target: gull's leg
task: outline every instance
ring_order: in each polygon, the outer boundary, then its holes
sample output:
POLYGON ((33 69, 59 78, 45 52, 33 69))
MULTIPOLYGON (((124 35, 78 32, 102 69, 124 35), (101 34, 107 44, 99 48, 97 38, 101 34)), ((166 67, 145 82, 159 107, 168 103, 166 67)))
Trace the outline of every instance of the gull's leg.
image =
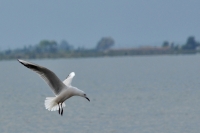
POLYGON ((63 111, 62 102, 61 105, 61 115, 63 115, 63 111))
POLYGON ((59 109, 58 112, 60 115, 60 106, 58 102, 59 109))

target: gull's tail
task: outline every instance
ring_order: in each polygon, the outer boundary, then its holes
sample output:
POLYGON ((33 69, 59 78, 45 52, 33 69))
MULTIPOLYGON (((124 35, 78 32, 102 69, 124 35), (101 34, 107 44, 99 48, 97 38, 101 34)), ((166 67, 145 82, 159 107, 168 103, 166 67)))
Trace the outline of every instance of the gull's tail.
MULTIPOLYGON (((50 111, 55 111, 59 110, 59 106, 58 105, 55 101, 56 97, 46 97, 45 103, 43 104, 45 104, 45 108, 50 111)), ((62 107, 65 107, 65 103, 64 104, 63 102, 62 107)))

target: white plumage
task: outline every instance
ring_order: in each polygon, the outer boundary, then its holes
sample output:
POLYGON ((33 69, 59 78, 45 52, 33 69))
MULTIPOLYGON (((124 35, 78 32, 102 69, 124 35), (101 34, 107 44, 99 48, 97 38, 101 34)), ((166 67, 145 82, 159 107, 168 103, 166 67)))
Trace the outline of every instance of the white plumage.
POLYGON ((64 101, 73 96, 80 96, 85 98, 89 101, 90 101, 89 99, 83 91, 75 87, 71 86, 71 84, 72 80, 75 75, 74 71, 70 73, 66 79, 62 82, 53 72, 46 68, 42 66, 40 66, 36 64, 19 59, 18 60, 19 62, 28 68, 36 72, 50 87, 54 93, 55 95, 55 97, 46 97, 45 104, 45 108, 50 111, 54 111, 59 110, 59 114, 63 115, 63 107, 65 107, 66 106, 64 102, 64 101))

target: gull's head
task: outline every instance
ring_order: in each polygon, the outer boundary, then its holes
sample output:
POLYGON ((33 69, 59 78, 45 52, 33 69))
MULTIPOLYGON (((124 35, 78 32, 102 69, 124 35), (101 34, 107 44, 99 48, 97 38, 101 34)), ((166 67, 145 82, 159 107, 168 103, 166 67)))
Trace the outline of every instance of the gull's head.
POLYGON ((89 102, 90 100, 87 96, 85 92, 81 91, 79 95, 80 96, 86 98, 89 102))
POLYGON ((90 100, 87 96, 85 92, 75 87, 71 87, 75 90, 75 94, 74 95, 80 96, 87 99, 89 102, 90 100))
POLYGON ((83 97, 86 98, 89 102, 90 100, 84 92, 83 97))

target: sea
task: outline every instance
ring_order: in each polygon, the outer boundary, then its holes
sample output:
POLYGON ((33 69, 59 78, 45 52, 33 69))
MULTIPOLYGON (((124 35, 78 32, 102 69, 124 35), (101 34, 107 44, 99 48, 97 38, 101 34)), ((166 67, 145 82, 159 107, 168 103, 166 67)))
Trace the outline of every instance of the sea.
POLYGON ((83 58, 57 59, 47 59, 27 60, 45 67, 53 71, 62 81, 67 77, 70 72, 77 73, 73 80, 72 85, 84 91, 90 99, 90 102, 83 98, 75 96, 65 101, 64 116, 60 116, 57 111, 52 112, 45 109, 44 104, 45 97, 50 97, 54 95, 50 88, 36 73, 25 67, 16 60, 6 61, 0 61, 0 132, 3 133, 200 133, 200 54, 194 54, 192 55, 171 55, 149 56, 135 56, 113 57, 83 58))

